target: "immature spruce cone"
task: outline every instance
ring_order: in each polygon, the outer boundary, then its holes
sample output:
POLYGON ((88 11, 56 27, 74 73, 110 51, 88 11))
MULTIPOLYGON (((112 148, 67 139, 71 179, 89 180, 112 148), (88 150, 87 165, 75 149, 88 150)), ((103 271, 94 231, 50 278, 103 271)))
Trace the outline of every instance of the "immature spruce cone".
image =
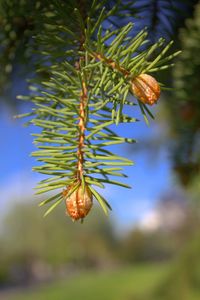
POLYGON ((131 89, 136 98, 145 104, 153 105, 153 104, 157 102, 160 96, 160 87, 158 83, 155 78, 147 74, 141 74, 133 79, 131 83, 132 83, 131 89))
POLYGON ((73 188, 73 186, 67 189, 64 193, 64 194, 66 198, 66 213, 73 219, 71 220, 76 220, 83 219, 89 212, 91 208, 93 203, 92 198, 92 194, 87 185, 85 185, 85 188, 84 193, 82 186, 78 186, 80 187, 76 190, 68 197, 67 196, 70 192, 71 188, 73 188))

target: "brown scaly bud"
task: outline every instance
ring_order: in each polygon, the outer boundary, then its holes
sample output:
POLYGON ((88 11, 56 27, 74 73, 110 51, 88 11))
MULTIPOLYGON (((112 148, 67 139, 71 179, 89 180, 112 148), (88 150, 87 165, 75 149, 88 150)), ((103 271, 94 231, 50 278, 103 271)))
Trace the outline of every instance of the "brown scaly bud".
POLYGON ((139 100, 145 104, 153 105, 154 104, 157 102, 160 96, 160 87, 158 83, 155 78, 147 74, 141 74, 133 79, 131 83, 131 90, 135 97, 139 100))
POLYGON ((91 191, 90 190, 86 184, 84 190, 81 184, 75 191, 70 194, 71 189, 73 189, 74 185, 70 186, 72 187, 68 187, 68 189, 63 192, 63 194, 66 200, 65 199, 66 207, 66 214, 68 214, 74 221, 85 218, 86 216, 89 212, 93 204, 92 195, 91 191))

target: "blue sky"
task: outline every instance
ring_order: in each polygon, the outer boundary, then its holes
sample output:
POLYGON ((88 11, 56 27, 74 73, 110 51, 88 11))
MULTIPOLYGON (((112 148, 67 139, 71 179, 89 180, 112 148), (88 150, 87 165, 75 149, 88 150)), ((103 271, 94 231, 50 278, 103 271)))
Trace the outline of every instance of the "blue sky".
MULTIPOLYGON (((112 217, 121 225, 125 227, 130 225, 136 222, 144 216, 147 212, 151 210, 161 195, 168 190, 173 183, 170 168, 169 155, 167 149, 161 149, 158 153, 147 155, 148 151, 136 151, 138 146, 136 144, 128 149, 125 145, 115 148, 118 153, 134 160, 135 165, 125 169, 126 173, 129 177, 123 181, 133 186, 130 190, 118 187, 108 186, 102 192, 111 204, 113 208, 112 217)), ((42 177, 31 170, 35 163, 34 159, 29 155, 34 149, 31 133, 37 129, 30 127, 23 127, 24 120, 14 120, 11 113, 5 107, 1 109, 0 118, 0 123, 1 131, 0 135, 1 141, 0 153, 1 161, 0 184, 1 192, 0 209, 2 213, 14 202, 25 198, 26 195, 33 196, 33 189, 38 179, 42 177)), ((156 134, 160 134, 155 121, 151 121, 149 128, 143 120, 132 125, 128 125, 118 129, 123 134, 127 136, 136 138, 141 146, 146 137, 152 137, 156 134)), ((21 110, 26 110, 22 105, 21 110)))

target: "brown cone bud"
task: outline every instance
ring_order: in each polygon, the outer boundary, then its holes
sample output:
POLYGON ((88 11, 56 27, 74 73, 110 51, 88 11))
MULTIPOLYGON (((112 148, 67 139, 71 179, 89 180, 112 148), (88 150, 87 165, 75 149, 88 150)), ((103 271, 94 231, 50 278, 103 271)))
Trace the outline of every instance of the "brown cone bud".
POLYGON ((135 97, 145 104, 153 105, 153 104, 157 102, 160 96, 160 87, 158 83, 155 78, 147 74, 141 74, 133 79, 131 83, 132 83, 131 90, 135 97))
POLYGON ((65 191, 64 194, 66 198, 66 213, 73 219, 71 220, 76 220, 83 219, 89 212, 91 208, 93 203, 92 198, 92 194, 90 190, 86 184, 84 192, 82 186, 79 186, 68 198, 67 196, 70 192, 70 190, 74 187, 72 186, 65 191))

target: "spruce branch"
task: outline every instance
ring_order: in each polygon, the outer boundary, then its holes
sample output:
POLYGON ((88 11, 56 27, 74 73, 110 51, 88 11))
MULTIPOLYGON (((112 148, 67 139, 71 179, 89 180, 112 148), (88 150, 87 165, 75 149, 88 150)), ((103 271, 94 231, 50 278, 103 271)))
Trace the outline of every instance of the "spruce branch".
MULTIPOLYGON (((132 165, 133 161, 115 154, 110 150, 111 146, 126 143, 134 143, 135 139, 122 137, 113 130, 113 126, 117 124, 133 123, 138 121, 131 113, 136 103, 130 98, 134 94, 137 98, 142 113, 146 119, 148 115, 153 116, 145 104, 153 104, 159 99, 160 87, 156 80, 147 73, 156 71, 164 67, 162 61, 167 62, 177 55, 164 56, 171 44, 163 48, 165 40, 161 39, 154 45, 150 45, 143 51, 143 45, 147 44, 146 38, 147 34, 146 30, 142 30, 134 39, 129 35, 134 24, 130 23, 119 29, 105 28, 104 22, 117 10, 117 4, 109 13, 95 1, 87 14, 82 5, 78 6, 74 11, 74 22, 66 25, 64 8, 66 4, 56 1, 52 1, 52 14, 44 15, 44 25, 41 33, 35 37, 35 41, 39 44, 40 52, 35 54, 37 59, 36 76, 30 82, 30 95, 20 99, 34 102, 34 109, 27 115, 31 117, 29 123, 41 128, 40 133, 35 134, 35 144, 39 150, 32 154, 40 164, 33 169, 48 176, 37 185, 37 194, 42 194, 50 191, 59 190, 59 192, 45 200, 39 205, 51 204, 45 215, 52 211, 58 204, 65 200, 67 212, 73 220, 83 219, 90 211, 93 201, 93 196, 97 200, 106 214, 111 207, 105 199, 95 190, 94 186, 105 188, 105 183, 130 188, 124 183, 115 179, 115 177, 126 178, 122 167, 132 165), (49 75, 42 82, 37 74, 42 71, 49 75), (128 113, 124 113, 124 106, 130 108, 128 113), (161 53, 156 55, 159 47, 161 53)), ((170 66, 165 64, 165 68, 170 66)))

